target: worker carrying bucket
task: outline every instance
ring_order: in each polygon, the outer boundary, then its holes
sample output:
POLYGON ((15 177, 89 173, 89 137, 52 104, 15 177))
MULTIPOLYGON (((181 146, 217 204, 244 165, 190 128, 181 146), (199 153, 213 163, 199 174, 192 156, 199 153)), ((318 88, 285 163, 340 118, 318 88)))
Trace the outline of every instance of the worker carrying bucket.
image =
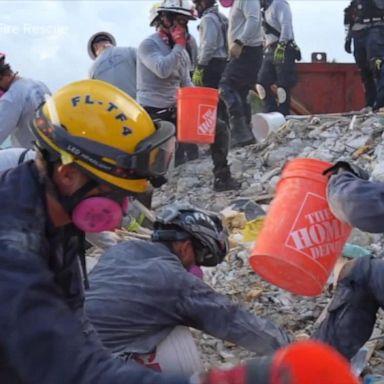
POLYGON ((250 258, 250 263, 255 272, 268 281, 295 294, 310 296, 315 296, 320 294, 351 232, 351 227, 337 219, 330 210, 326 197, 326 188, 328 177, 321 173, 333 165, 321 160, 306 158, 299 158, 289 161, 284 167, 281 178, 277 185, 277 194, 270 207, 262 230, 250 258))

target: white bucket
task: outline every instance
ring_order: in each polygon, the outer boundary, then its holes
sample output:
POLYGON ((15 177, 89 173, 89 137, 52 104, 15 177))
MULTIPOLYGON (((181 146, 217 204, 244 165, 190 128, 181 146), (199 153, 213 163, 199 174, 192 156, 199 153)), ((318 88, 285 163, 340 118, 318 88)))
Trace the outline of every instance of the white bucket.
POLYGON ((264 140, 270 133, 278 130, 286 121, 284 115, 278 112, 272 112, 268 113, 257 113, 252 116, 252 130, 255 137, 258 141, 264 140))

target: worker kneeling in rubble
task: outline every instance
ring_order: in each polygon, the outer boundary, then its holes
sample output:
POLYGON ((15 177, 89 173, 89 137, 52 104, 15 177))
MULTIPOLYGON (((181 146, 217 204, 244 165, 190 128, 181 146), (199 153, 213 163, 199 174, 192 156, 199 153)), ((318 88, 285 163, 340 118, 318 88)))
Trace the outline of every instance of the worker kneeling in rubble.
MULTIPOLYGON (((376 320, 376 315, 379 308, 384 308, 384 260, 369 255, 346 263, 341 272, 334 297, 329 307, 327 316, 315 334, 315 338, 326 341, 347 358, 351 359, 370 337, 376 320)), ((384 183, 368 181, 369 175, 361 169, 346 162, 339 162, 325 172, 331 175, 328 184, 328 200, 331 210, 337 218, 363 231, 374 233, 382 233, 384 218, 384 183)))
POLYGON ((261 355, 269 355, 292 340, 286 333, 271 321, 260 318, 216 292, 200 279, 186 270, 195 265, 212 267, 222 262, 228 251, 228 238, 220 219, 216 214, 188 206, 178 205, 170 205, 161 215, 154 224, 154 230, 151 241, 131 240, 110 248, 95 267, 90 276, 90 289, 86 297, 86 311, 106 347, 124 359, 134 359, 154 368, 164 371, 189 374, 202 369, 199 356, 188 327, 196 328, 218 338, 229 341, 261 355))

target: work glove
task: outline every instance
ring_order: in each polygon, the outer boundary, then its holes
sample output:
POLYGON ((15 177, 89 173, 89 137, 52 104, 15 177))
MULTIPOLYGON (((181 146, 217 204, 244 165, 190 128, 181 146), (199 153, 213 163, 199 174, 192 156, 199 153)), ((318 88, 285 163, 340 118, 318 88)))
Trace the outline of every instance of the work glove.
POLYGON ((238 42, 234 41, 230 48, 229 54, 230 52, 230 57, 233 58, 237 59, 239 58, 241 54, 243 49, 243 45, 238 42))
POLYGON ((195 86, 203 86, 204 71, 204 67, 200 66, 198 66, 195 70, 192 77, 192 81, 195 86))
POLYGON ((174 43, 182 46, 183 47, 187 46, 186 45, 186 32, 185 28, 179 25, 175 25, 170 31, 171 37, 174 43))
POLYGON ((285 57, 286 43, 282 42, 279 42, 276 47, 275 49, 274 56, 274 64, 281 64, 285 62, 285 57))
POLYGON ((347 37, 345 40, 344 48, 345 52, 348 52, 346 53, 350 54, 352 53, 351 44, 352 41, 350 37, 347 37))
POLYGON ((338 161, 332 166, 328 168, 322 172, 323 175, 330 176, 338 174, 342 172, 348 172, 352 173, 356 176, 364 180, 369 180, 369 176, 368 172, 358 166, 354 164, 349 164, 348 162, 344 161, 338 161))

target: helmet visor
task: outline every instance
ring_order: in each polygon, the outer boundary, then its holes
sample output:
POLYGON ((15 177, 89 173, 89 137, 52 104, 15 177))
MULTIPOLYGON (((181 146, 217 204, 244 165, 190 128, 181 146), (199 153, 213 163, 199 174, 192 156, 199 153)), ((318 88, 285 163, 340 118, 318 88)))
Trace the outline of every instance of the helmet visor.
POLYGON ((32 129, 37 138, 43 140, 42 144, 59 152, 61 150, 71 154, 75 160, 82 161, 103 172, 109 173, 117 177, 127 179, 146 178, 160 176, 164 176, 167 172, 173 156, 175 145, 175 129, 172 124, 164 122, 160 122, 157 129, 154 134, 139 142, 135 149, 135 152, 130 154, 121 150, 93 140, 83 137, 70 135, 66 129, 61 126, 51 123, 44 114, 41 108, 39 109, 33 122, 32 129))

